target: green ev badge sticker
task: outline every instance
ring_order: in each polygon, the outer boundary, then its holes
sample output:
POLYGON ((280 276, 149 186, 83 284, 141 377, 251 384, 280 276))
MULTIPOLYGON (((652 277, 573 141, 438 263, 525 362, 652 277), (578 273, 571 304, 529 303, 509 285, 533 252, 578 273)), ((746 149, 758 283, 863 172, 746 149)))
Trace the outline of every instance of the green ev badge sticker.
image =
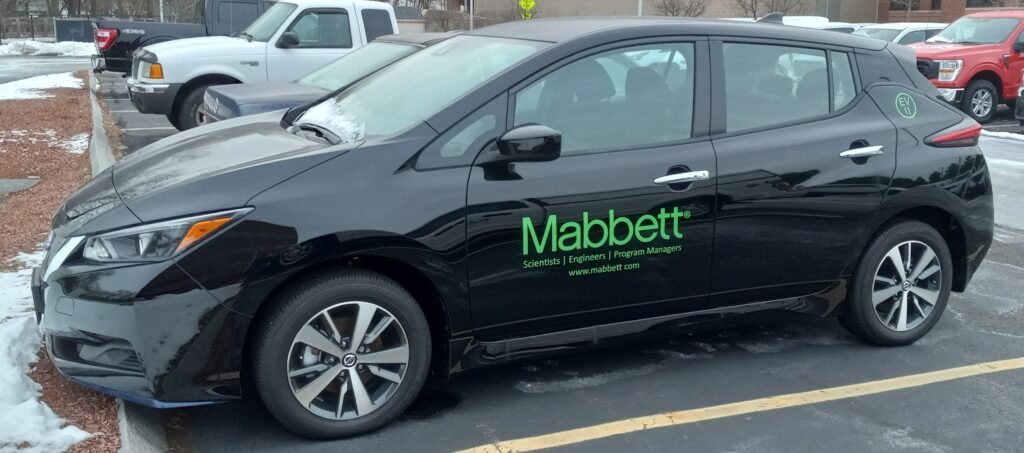
POLYGON ((899 93, 895 99, 895 105, 899 114, 905 118, 912 119, 916 117, 917 113, 917 108, 916 103, 912 96, 906 93, 899 93))

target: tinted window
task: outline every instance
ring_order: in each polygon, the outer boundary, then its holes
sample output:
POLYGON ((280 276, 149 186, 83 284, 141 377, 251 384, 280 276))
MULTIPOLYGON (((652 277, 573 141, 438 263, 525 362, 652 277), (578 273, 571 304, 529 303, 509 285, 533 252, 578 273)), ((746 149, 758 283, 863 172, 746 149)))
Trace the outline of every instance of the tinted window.
POLYGON ((223 2, 218 5, 218 16, 222 24, 226 24, 231 31, 239 30, 247 26, 251 23, 258 17, 257 5, 254 3, 230 2, 223 2))
POLYGON ((636 148, 683 140, 690 137, 693 106, 693 45, 688 43, 673 43, 640 46, 614 50, 586 57, 555 70, 516 94, 514 124, 539 123, 562 132, 562 154, 567 155, 611 149, 636 148))
POLYGON ((832 70, 832 75, 834 99, 834 110, 839 110, 853 100, 857 93, 852 68, 848 54, 840 52, 831 52, 832 70))
POLYGON ((352 39, 348 13, 344 10, 320 11, 314 11, 303 12, 292 24, 288 30, 294 32, 298 35, 300 43, 298 47, 303 48, 352 48, 352 39))
POLYGON ((369 42, 380 36, 388 35, 394 33, 391 21, 390 16, 386 10, 370 9, 362 10, 361 14, 364 26, 367 42, 369 42))
POLYGON ((899 40, 899 44, 910 44, 914 43, 923 42, 927 38, 925 30, 918 30, 910 32, 905 35, 899 40))
POLYGON ((505 122, 507 102, 505 96, 499 96, 445 132, 420 155, 416 164, 417 169, 424 169, 448 167, 464 165, 470 165, 482 149, 487 145, 494 142, 505 129, 505 122))
POLYGON ((769 45, 725 43, 723 47, 727 112, 727 132, 756 128, 824 115, 829 112, 829 82, 824 51, 811 49, 769 45))

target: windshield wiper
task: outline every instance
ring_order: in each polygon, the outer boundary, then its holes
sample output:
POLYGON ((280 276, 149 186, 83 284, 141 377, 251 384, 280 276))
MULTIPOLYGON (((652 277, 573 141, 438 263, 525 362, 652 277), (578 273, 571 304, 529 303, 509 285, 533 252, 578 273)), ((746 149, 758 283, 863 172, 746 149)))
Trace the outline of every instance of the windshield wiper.
POLYGON ((242 29, 241 31, 238 31, 231 34, 230 37, 241 37, 246 38, 248 42, 252 42, 253 38, 253 36, 242 29))
POLYGON ((319 138, 328 142, 329 144, 334 145, 341 143, 341 139, 336 135, 325 128, 312 123, 303 123, 301 124, 297 124, 291 127, 312 133, 319 138))

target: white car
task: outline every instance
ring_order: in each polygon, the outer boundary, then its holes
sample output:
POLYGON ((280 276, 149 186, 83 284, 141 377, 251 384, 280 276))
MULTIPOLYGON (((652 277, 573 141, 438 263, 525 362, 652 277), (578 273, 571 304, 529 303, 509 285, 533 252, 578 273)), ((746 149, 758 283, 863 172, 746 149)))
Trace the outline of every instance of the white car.
POLYGON ((233 36, 215 36, 184 39, 151 45, 135 51, 131 75, 127 83, 132 102, 141 113, 165 114, 180 131, 201 125, 201 106, 206 88, 215 85, 293 81, 367 43, 380 36, 399 33, 394 9, 389 3, 365 0, 284 0, 276 3, 242 32, 233 36))
POLYGON ((914 23, 907 22, 903 23, 893 23, 875 24, 864 27, 852 33, 858 35, 865 36, 899 44, 906 45, 925 41, 943 30, 949 24, 943 23, 914 23))

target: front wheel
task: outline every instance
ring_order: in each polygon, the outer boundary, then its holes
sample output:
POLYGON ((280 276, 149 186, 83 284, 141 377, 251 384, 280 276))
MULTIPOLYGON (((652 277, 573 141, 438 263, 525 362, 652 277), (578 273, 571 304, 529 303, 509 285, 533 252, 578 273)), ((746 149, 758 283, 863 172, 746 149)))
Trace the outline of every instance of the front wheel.
POLYGON ((267 318, 255 346, 254 375, 257 389, 268 409, 287 428, 300 435, 321 439, 353 436, 380 428, 397 417, 411 404, 423 385, 429 366, 431 350, 430 332, 424 315, 412 296, 395 282, 377 274, 360 271, 348 271, 317 275, 285 292, 275 303, 279 304, 267 318))
POLYGON ((995 115, 1000 99, 995 86, 992 82, 983 79, 979 79, 971 82, 965 90, 963 99, 961 103, 961 110, 980 123, 986 123, 992 120, 995 115))
POLYGON ((873 239, 862 256, 851 284, 844 310, 839 319, 847 329, 869 343, 886 346, 895 346, 911 344, 926 335, 938 321, 948 301, 953 275, 953 269, 950 251, 942 235, 928 224, 911 219, 889 225, 873 239))
POLYGON ((171 115, 175 115, 176 121, 170 121, 178 130, 183 131, 200 126, 204 123, 202 106, 204 99, 204 95, 209 85, 201 85, 196 87, 186 94, 176 112, 171 115))

